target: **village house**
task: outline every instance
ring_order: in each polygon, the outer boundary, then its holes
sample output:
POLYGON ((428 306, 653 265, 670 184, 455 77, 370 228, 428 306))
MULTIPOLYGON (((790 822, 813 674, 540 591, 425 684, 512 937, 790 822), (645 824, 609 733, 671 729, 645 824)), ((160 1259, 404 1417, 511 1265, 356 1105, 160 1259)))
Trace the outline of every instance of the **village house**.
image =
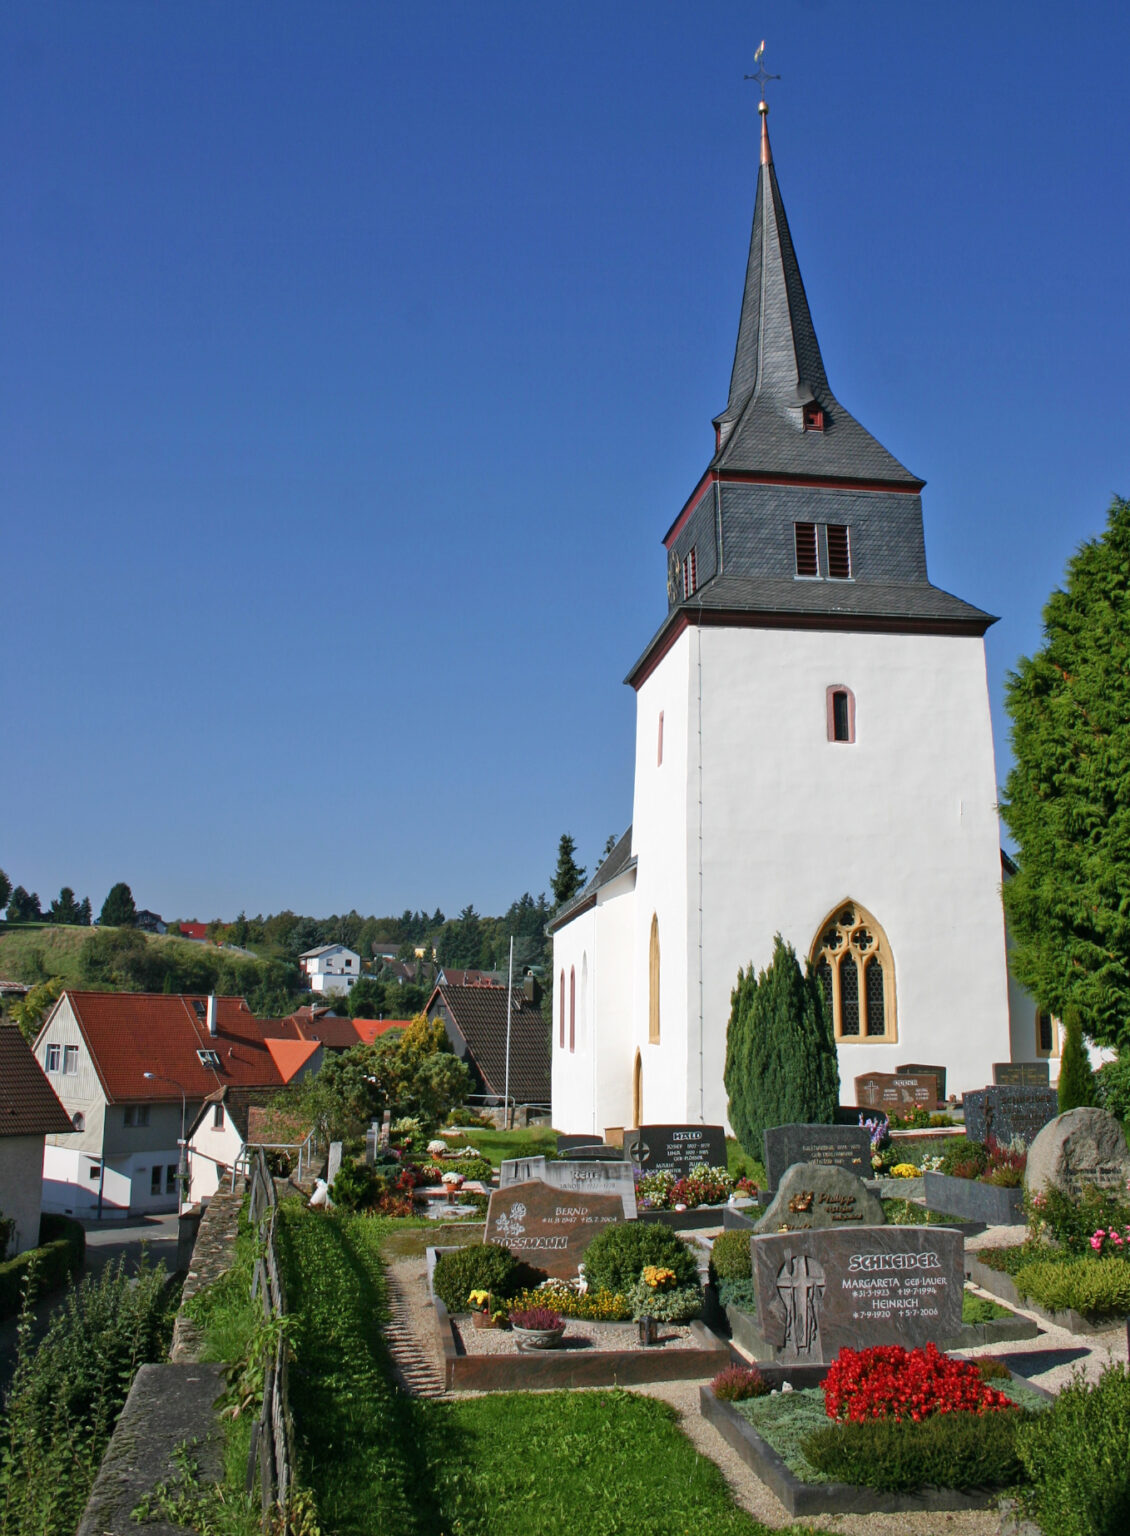
POLYGON ((0 1216, 8 1224, 6 1244, 0 1240, 0 1259, 15 1256, 37 1246, 40 1223, 45 1135, 68 1134, 72 1129, 69 1116, 41 1070, 17 1026, 0 1024, 0 1216))
MULTIPOLYGON (((474 1084, 472 1094, 491 1106, 504 1106, 507 1081, 507 987, 488 984, 457 985, 439 984, 425 1007, 426 1017, 443 1021, 452 1052, 469 1066, 474 1084)), ((509 1094, 511 1105, 541 1108, 549 1105, 551 1088, 549 1034, 536 997, 536 983, 530 978, 513 988, 509 1026, 509 1094)))
POLYGON ((299 963, 311 991, 317 994, 345 994, 354 986, 360 975, 360 955, 341 944, 326 944, 314 948, 299 955, 299 963))

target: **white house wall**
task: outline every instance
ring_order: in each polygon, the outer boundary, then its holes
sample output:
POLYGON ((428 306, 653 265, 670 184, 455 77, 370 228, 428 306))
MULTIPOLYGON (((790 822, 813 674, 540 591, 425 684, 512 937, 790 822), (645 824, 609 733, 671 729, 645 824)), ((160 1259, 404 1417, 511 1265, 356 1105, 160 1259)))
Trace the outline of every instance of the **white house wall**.
POLYGON ((225 1105, 222 1125, 214 1125, 213 1111, 209 1110, 189 1140, 189 1200, 193 1203, 212 1198, 218 1188, 221 1168, 229 1170, 234 1167, 244 1150, 244 1142, 225 1105))
POLYGON ((0 1213, 14 1224, 5 1256, 12 1257, 37 1246, 41 1208, 43 1151, 43 1134, 26 1136, 0 1136, 0 1213))

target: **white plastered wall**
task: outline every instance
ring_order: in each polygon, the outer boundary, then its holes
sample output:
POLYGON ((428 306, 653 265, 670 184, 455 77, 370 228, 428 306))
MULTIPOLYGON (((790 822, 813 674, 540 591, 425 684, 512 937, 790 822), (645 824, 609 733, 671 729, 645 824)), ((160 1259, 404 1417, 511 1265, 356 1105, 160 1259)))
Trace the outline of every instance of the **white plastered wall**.
POLYGON ((225 1105, 221 1126, 215 1125, 211 1106, 189 1139, 188 1153, 189 1167, 189 1200, 192 1204, 212 1197, 218 1188, 221 1167, 230 1170, 236 1163, 243 1151, 244 1143, 225 1105))

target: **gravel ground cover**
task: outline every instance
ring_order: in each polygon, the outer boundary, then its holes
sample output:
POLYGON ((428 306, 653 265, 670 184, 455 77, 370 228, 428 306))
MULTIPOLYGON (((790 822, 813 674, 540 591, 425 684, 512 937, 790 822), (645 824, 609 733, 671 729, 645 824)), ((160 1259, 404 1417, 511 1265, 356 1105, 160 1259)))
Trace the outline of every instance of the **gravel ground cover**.
MULTIPOLYGON (((554 1352, 560 1353, 570 1349, 594 1350, 601 1352, 688 1348, 702 1347, 692 1336, 690 1327, 662 1324, 658 1344, 651 1346, 640 1346, 636 1323, 614 1324, 596 1324, 583 1320, 567 1319, 564 1339, 554 1352)), ((503 1354, 516 1355, 520 1353, 516 1336, 510 1330, 494 1329, 476 1329, 467 1318, 452 1319, 455 1334, 467 1355, 503 1354)))

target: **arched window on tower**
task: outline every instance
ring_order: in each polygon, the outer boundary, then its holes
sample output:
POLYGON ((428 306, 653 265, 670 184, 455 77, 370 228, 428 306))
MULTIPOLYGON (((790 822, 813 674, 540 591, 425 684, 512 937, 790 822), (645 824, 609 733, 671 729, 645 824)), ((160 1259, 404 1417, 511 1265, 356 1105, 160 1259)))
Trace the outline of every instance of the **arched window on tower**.
POLYGON ((831 742, 853 743, 855 739, 855 700, 852 691, 843 684, 828 686, 826 692, 827 739, 831 742))
POLYGON ((560 974, 559 997, 559 1047, 563 1049, 565 1044, 565 974, 562 967, 560 974))
POLYGON ((822 923, 809 955, 832 1013, 836 1040, 841 1043, 892 1042, 897 1041, 896 991, 894 962, 885 933, 869 912, 850 900, 837 906, 822 923))
POLYGON ((585 1049, 587 1042, 589 1003, 589 970, 586 950, 582 955, 579 1016, 578 1027, 578 1044, 581 1049, 585 1049))
POLYGON ((576 984, 575 967, 571 967, 569 981, 569 1048, 571 1052, 575 1050, 576 1036, 576 984))
POLYGON ((651 923, 649 949, 649 1043, 660 1043, 660 947, 657 915, 653 914, 651 923))

